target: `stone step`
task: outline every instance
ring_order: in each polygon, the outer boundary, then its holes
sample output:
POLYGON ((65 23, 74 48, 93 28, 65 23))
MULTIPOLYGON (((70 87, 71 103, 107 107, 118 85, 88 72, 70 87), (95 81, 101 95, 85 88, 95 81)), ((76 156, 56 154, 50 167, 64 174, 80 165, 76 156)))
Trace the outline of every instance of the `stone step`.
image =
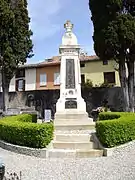
POLYGON ((95 133, 96 130, 94 129, 88 130, 90 129, 86 130, 88 129, 84 130, 56 130, 55 129, 54 134, 90 134, 88 135, 95 133))
POLYGON ((55 149, 50 149, 48 152, 48 158, 86 158, 99 157, 103 156, 103 150, 98 150, 94 149, 90 150, 71 150, 55 149))
POLYGON ((93 122, 93 119, 91 118, 86 117, 82 119, 80 118, 67 118, 69 117, 65 118, 55 119, 54 122, 57 121, 61 121, 59 122, 63 121, 61 122, 66 121, 75 121, 86 122, 84 121, 89 122, 93 122))
POLYGON ((88 119, 88 114, 86 113, 80 113, 82 112, 78 113, 80 112, 76 113, 75 111, 75 114, 72 110, 70 113, 70 111, 67 113, 62 113, 64 114, 60 113, 62 114, 57 114, 56 112, 55 117, 56 120, 67 119, 74 119, 79 120, 88 119))
POLYGON ((54 137, 55 142, 56 141, 67 142, 89 142, 91 137, 91 135, 87 133, 88 134, 58 134, 56 133, 54 137))
POLYGON ((91 119, 90 121, 87 117, 87 119, 82 119, 84 120, 79 119, 81 120, 73 119, 68 119, 54 120, 54 126, 57 125, 64 125, 62 124, 67 125, 82 125, 80 124, 89 125, 95 125, 95 121, 94 123, 91 119))
POLYGON ((69 125, 71 124, 67 125, 64 124, 54 125, 55 127, 54 126, 55 130, 62 130, 60 131, 64 130, 62 131, 67 130, 94 130, 95 128, 95 123, 90 123, 92 124, 83 124, 71 125, 73 124, 69 125))
POLYGON ((103 150, 95 149, 87 151, 84 150, 81 150, 76 152, 76 157, 78 158, 82 158, 95 157, 99 157, 103 156, 103 150))
POLYGON ((97 147, 94 147, 94 143, 92 142, 68 142, 54 141, 53 144, 53 148, 56 149, 80 149, 78 150, 85 149, 89 150, 95 148, 97 147))

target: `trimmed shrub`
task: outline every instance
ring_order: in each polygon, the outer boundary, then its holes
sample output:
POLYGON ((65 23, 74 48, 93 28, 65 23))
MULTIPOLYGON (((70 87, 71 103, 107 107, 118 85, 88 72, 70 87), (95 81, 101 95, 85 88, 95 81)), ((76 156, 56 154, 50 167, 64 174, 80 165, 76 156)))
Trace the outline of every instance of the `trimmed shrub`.
MULTIPOLYGON (((30 115, 32 119, 31 122, 36 123, 37 123, 37 114, 35 113, 29 113, 31 114, 27 114, 28 115, 30 115)), ((24 113, 22 114, 20 115, 26 115, 26 114, 26 113, 24 113)))
POLYGON ((97 121, 96 124, 96 130, 97 136, 102 144, 106 147, 113 147, 118 145, 123 144, 132 140, 135 140, 135 113, 114 113, 108 112, 110 113, 101 113, 100 116, 100 121, 97 121), (106 118, 107 120, 104 119, 106 118))
POLYGON ((101 112, 99 115, 99 116, 98 120, 102 121, 100 120, 106 120, 117 119, 121 117, 122 116, 124 116, 135 115, 134 113, 124 112, 101 112))
POLYGON ((30 114, 32 117, 32 121, 33 123, 37 123, 37 114, 30 114))
POLYGON ((49 144, 53 137, 53 125, 52 123, 44 124, 40 124, 32 123, 32 119, 33 117, 32 115, 22 114, 22 115, 7 117, 6 117, 1 120, 0 121, 0 139, 12 144, 30 147, 35 148, 43 148, 47 146, 49 144))
POLYGON ((121 117, 120 113, 108 112, 103 112, 99 114, 99 116, 98 120, 102 121, 100 120, 106 120, 117 119, 121 117))

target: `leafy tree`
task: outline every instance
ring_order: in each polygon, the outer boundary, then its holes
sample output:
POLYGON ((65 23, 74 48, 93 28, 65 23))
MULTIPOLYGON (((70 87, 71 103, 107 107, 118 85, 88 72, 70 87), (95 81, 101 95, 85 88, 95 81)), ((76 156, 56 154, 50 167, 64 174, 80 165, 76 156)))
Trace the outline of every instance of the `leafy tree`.
POLYGON ((115 59, 116 61, 119 65, 119 73, 121 85, 123 91, 125 106, 125 111, 134 111, 134 95, 133 91, 134 81, 134 71, 135 49, 135 17, 134 19, 135 11, 135 0, 104 0, 100 2, 97 0, 90 0, 89 2, 89 6, 92 13, 92 19, 94 27, 94 34, 93 38, 94 42, 94 48, 96 53, 100 58, 104 60, 108 59, 115 59), (126 68, 125 64, 127 64, 128 72, 128 78, 126 75, 126 68))
POLYGON ((14 75, 19 65, 25 63, 27 58, 29 58, 33 55, 32 53, 32 49, 33 47, 32 42, 30 38, 32 34, 31 29, 30 31, 29 26, 30 18, 28 17, 27 2, 26 0, 1 0, 0 3, 0 64, 2 75, 2 79, 3 99, 3 107, 4 111, 7 108, 8 104, 8 98, 9 86, 10 82, 14 75))

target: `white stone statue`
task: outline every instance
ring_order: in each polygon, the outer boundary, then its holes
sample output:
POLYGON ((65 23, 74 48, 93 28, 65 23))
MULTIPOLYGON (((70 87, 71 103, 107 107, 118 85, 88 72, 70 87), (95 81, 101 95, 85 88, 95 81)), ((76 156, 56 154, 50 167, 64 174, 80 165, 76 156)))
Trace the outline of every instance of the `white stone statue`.
POLYGON ((69 20, 65 22, 67 23, 64 24, 64 29, 65 27, 66 31, 62 39, 62 45, 78 45, 77 38, 73 32, 72 33, 73 27, 74 26, 69 20))

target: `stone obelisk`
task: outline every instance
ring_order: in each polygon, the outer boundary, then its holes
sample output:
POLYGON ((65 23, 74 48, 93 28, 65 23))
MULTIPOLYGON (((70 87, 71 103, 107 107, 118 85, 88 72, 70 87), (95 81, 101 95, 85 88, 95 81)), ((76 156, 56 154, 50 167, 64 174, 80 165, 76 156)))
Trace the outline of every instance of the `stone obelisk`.
POLYGON ((69 21, 68 21, 64 24, 65 30, 65 32, 62 38, 62 44, 59 49, 59 51, 61 58, 60 77, 60 97, 56 105, 56 111, 55 118, 58 119, 62 115, 74 114, 76 117, 76 114, 81 114, 81 116, 89 117, 88 116, 86 112, 86 104, 84 100, 81 95, 81 83, 80 64, 79 56, 80 54, 80 46, 78 43, 77 38, 73 32, 73 24, 69 21))
POLYGON ((60 92, 60 97, 56 105, 56 111, 54 123, 54 137, 51 145, 49 150, 46 155, 49 157, 71 158, 99 156, 103 156, 103 151, 97 149, 98 145, 91 140, 91 130, 93 131, 95 128, 95 124, 92 119, 88 118, 88 115, 86 111, 86 104, 81 95, 81 84, 80 63, 79 59, 80 51, 80 47, 78 44, 76 36, 72 33, 73 25, 70 21, 67 21, 64 26, 66 30, 63 36, 62 40, 62 44, 59 49, 61 57, 61 66, 60 73, 61 77, 60 92))

